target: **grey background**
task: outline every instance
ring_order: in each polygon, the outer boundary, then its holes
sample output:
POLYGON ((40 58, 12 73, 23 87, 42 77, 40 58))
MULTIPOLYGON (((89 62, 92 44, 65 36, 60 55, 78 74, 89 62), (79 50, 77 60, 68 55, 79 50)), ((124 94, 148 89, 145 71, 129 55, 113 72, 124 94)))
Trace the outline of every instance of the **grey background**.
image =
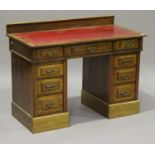
POLYGON ((155 57, 155 31, 155 11, 0 11, 0 87, 0 143, 155 143, 155 57), (71 115, 71 127, 32 135, 27 129, 11 116, 11 108, 10 104, 11 98, 11 73, 10 54, 8 50, 8 39, 5 35, 5 28, 6 24, 19 22, 45 20, 52 20, 98 16, 105 16, 107 15, 115 15, 116 24, 137 30, 147 34, 149 36, 144 39, 144 50, 141 57, 140 86, 141 113, 135 115, 109 120, 80 104, 80 96, 82 77, 82 60, 78 59, 70 60, 68 63, 68 101, 69 107, 68 109, 71 115))

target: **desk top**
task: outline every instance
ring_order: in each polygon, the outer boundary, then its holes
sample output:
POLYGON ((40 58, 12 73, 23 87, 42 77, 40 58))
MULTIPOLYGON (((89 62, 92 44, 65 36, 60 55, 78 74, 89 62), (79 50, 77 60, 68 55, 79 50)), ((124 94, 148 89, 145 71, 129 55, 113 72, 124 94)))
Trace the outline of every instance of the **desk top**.
POLYGON ((15 33, 9 34, 9 37, 13 38, 24 43, 31 47, 54 46, 63 45, 68 45, 76 43, 88 42, 97 41, 108 40, 123 39, 137 37, 141 37, 144 35, 141 33, 137 32, 115 25, 105 25, 103 26, 92 26, 75 28, 65 29, 53 30, 41 31, 25 32, 19 33, 15 33))

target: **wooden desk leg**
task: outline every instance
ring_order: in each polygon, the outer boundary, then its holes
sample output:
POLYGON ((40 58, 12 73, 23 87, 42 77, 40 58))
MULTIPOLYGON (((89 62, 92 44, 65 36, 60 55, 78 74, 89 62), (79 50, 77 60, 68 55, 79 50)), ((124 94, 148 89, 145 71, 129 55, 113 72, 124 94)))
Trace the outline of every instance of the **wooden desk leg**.
POLYGON ((112 118, 129 115, 134 114, 139 112, 139 107, 140 103, 138 99, 138 90, 139 68, 139 61, 140 53, 138 52, 139 53, 121 54, 110 56, 92 57, 83 59, 83 88, 81 94, 81 102, 85 105, 106 117, 111 118, 112 118))

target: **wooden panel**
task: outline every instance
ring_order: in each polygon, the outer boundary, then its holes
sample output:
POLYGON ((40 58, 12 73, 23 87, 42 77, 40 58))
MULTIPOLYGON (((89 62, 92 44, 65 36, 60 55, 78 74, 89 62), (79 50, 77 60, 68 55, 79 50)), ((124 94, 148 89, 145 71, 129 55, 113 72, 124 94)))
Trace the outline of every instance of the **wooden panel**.
POLYGON ((114 87, 113 98, 113 102, 118 102, 122 101, 131 100, 135 99, 135 84, 127 84, 125 85, 126 84, 117 86, 114 87))
POLYGON ((34 51, 34 59, 41 60, 48 59, 59 58, 63 57, 63 48, 61 47, 54 47, 52 48, 44 48, 38 49, 34 51))
POLYGON ((136 93, 136 97, 138 100, 139 88, 139 77, 140 63, 140 52, 138 52, 137 55, 137 60, 136 58, 137 63, 136 70, 136 90, 135 95, 136 93))
POLYGON ((26 23, 12 24, 8 24, 7 27, 7 33, 12 33, 29 32, 35 31, 48 30, 53 30, 69 28, 82 27, 94 26, 109 25, 114 23, 114 16, 108 16, 104 17, 96 17, 88 18, 74 19, 62 20, 56 21, 52 21, 34 22, 26 23))
POLYGON ((134 82, 136 79, 136 69, 134 68, 131 68, 127 69, 121 69, 115 70, 114 79, 114 83, 117 83, 115 84, 119 83, 134 82))
POLYGON ((108 104, 102 100, 98 98, 92 94, 84 90, 82 90, 81 93, 81 103, 95 111, 102 115, 106 117, 108 117, 108 104))
POLYGON ((59 76, 63 75, 63 64, 53 64, 49 65, 50 64, 46 65, 38 65, 37 70, 37 77, 39 78, 43 78, 50 77, 59 76))
POLYGON ((95 43, 89 44, 85 44, 81 45, 71 46, 65 48, 65 55, 68 57, 72 57, 86 55, 99 54, 107 52, 111 52, 112 50, 112 42, 106 42, 102 43, 98 43, 94 44, 95 43))
POLYGON ((63 93, 64 97, 63 95, 64 99, 64 112, 67 112, 67 107, 68 101, 67 98, 68 100, 68 95, 66 94, 68 94, 67 90, 68 92, 67 87, 67 82, 68 76, 67 71, 68 73, 67 68, 67 58, 64 62, 64 72, 63 85, 63 90, 64 92, 63 93))
POLYGON ((140 48, 139 39, 130 39, 126 40, 116 41, 114 44, 114 50, 125 50, 132 49, 136 49, 140 48))
POLYGON ((123 55, 115 56, 114 60, 114 64, 116 68, 128 67, 135 66, 137 63, 136 58, 136 54, 121 54, 123 55))
POLYGON ((84 58, 83 61, 83 90, 84 90, 103 100, 104 101, 108 101, 109 97, 109 79, 110 81, 109 75, 110 67, 109 69, 110 57, 108 56, 101 56, 99 57, 92 57, 84 58))
POLYGON ((15 103, 24 109, 24 110, 33 116, 33 95, 34 97, 33 88, 33 66, 28 62, 16 55, 12 53, 12 90, 13 102, 17 102, 15 103))
POLYGON ((56 113, 64 111, 63 110, 63 98, 62 94, 55 94, 57 95, 53 95, 47 96, 39 97, 36 104, 36 115, 38 116, 56 113))
POLYGON ((54 78, 56 79, 38 80, 37 83, 37 94, 39 95, 43 95, 53 93, 62 92, 63 90, 63 79, 61 78, 54 78))

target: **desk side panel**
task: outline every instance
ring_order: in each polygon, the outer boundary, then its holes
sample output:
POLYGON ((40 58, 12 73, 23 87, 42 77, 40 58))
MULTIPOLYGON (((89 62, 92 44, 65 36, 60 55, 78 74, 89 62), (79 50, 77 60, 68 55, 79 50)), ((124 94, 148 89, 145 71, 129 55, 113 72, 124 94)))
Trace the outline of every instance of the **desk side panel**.
POLYGON ((13 53, 11 54, 12 60, 12 97, 13 103, 17 104, 17 105, 25 111, 33 116, 33 70, 32 64, 27 61, 23 59, 17 55, 13 53))

